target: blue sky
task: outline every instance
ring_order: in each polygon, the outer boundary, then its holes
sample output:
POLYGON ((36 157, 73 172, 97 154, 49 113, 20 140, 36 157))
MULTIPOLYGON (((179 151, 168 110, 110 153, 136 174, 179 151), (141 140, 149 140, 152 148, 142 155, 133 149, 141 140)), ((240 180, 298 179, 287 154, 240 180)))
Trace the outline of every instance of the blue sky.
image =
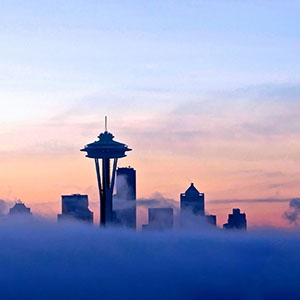
MULTIPOLYGON (((190 107, 197 107, 196 112, 209 110, 212 114, 219 117, 226 111, 238 108, 245 114, 249 113, 249 106, 240 103, 236 96, 252 106, 273 97, 281 98, 282 102, 299 99, 299 46, 300 22, 298 16, 300 5, 298 1, 72 1, 6 1, 1 4, 0 17, 0 67, 1 117, 7 126, 21 122, 41 124, 63 116, 67 118, 80 114, 87 120, 86 115, 98 117, 107 114, 111 120, 118 119, 125 115, 133 120, 138 120, 152 116, 156 119, 180 110, 184 113, 190 107)), ((261 112, 262 116, 275 108, 268 102, 269 107, 261 112)))
POLYGON ((296 83, 299 78, 299 22, 298 13, 300 4, 295 1, 205 1, 35 1, 8 1, 2 5, 0 14, 1 50, 2 88, 9 91, 30 91, 34 93, 51 92, 55 93, 82 94, 104 89, 124 90, 165 89, 175 91, 194 92, 206 90, 235 88, 255 84, 286 82, 296 83))
POLYGON ((227 108, 228 93, 236 93, 237 89, 249 90, 243 96, 260 100, 266 96, 262 93, 276 94, 284 85, 286 94, 290 91, 298 97, 299 69, 299 36, 300 30, 298 14, 300 4, 295 1, 202 1, 27 1, 7 1, 2 4, 0 15, 0 57, 0 82, 2 109, 2 117, 8 124, 22 120, 29 122, 41 122, 62 114, 78 110, 86 113, 109 114, 111 119, 125 113, 130 117, 139 119, 150 114, 158 117, 166 112, 170 112, 189 103, 196 104, 204 99, 217 115, 227 108), (91 104, 91 98, 96 105, 96 110, 91 104))

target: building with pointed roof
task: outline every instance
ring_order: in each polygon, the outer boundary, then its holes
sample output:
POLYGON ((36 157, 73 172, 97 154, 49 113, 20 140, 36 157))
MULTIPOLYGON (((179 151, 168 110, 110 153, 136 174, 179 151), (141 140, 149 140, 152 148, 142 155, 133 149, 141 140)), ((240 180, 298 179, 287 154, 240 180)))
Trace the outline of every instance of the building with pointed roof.
POLYGON ((19 201, 17 202, 16 202, 14 206, 11 209, 10 207, 9 215, 15 215, 22 214, 31 215, 30 208, 26 207, 25 204, 20 201, 19 201))
POLYGON ((181 210, 190 210, 193 214, 198 215, 204 215, 205 211, 204 202, 204 193, 200 193, 196 188, 192 182, 190 186, 184 193, 183 192, 180 196, 180 200, 181 210))

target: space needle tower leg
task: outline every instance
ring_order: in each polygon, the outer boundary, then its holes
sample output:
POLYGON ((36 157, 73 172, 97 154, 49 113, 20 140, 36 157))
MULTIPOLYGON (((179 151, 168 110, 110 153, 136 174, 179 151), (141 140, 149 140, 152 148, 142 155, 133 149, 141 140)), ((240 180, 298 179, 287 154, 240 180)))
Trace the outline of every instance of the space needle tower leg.
POLYGON ((105 224, 111 224, 113 221, 113 211, 112 202, 114 186, 117 163, 118 159, 114 157, 112 173, 110 173, 110 159, 103 159, 102 163, 103 181, 103 190, 104 206, 103 208, 105 212, 104 211, 105 219, 105 224))
POLYGON ((99 192, 100 204, 100 226, 103 226, 105 223, 105 204, 104 200, 102 187, 101 184, 101 177, 100 172, 99 161, 96 157, 95 162, 97 178, 98 188, 99 192))

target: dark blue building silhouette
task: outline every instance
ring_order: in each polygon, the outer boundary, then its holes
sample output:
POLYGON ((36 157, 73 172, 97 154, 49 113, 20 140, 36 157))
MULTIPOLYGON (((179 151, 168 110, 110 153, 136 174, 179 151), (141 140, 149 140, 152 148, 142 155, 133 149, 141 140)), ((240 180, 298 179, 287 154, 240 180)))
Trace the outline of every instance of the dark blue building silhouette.
POLYGON ((100 201, 100 225, 103 226, 111 224, 114 220, 113 209, 113 194, 115 179, 117 164, 119 159, 125 157, 127 151, 133 150, 129 148, 125 144, 115 141, 114 137, 111 133, 107 131, 107 120, 105 117, 105 131, 98 136, 98 140, 85 146, 81 151, 87 152, 86 157, 94 159, 95 163, 97 178, 100 201), (99 161, 99 159, 102 164, 102 169, 99 161))
POLYGON ((86 195, 75 194, 71 195, 63 195, 62 198, 62 214, 58 214, 58 221, 67 220, 74 220, 83 221, 91 223, 93 223, 93 212, 90 211, 88 207, 88 196, 86 195))
POLYGON ((19 202, 16 202, 14 206, 11 209, 10 207, 9 215, 19 215, 17 214, 31 215, 30 208, 26 207, 21 201, 17 201, 19 202))
POLYGON ((195 187, 193 183, 192 182, 190 186, 186 191, 186 192, 180 195, 180 200, 181 210, 188 210, 190 211, 196 215, 204 215, 205 211, 204 204, 204 193, 200 193, 195 187))
POLYGON ((245 230, 247 229, 247 225, 246 214, 244 213, 240 213, 240 209, 236 208, 234 210, 233 208, 233 213, 228 215, 228 223, 224 224, 223 227, 225 229, 238 229, 245 230))
POLYGON ((181 194, 180 196, 180 200, 181 210, 187 212, 189 212, 195 215, 204 216, 206 221, 210 224, 216 226, 216 216, 214 215, 206 215, 205 212, 205 197, 204 193, 200 193, 196 188, 192 182, 190 186, 186 191, 186 192, 181 194))

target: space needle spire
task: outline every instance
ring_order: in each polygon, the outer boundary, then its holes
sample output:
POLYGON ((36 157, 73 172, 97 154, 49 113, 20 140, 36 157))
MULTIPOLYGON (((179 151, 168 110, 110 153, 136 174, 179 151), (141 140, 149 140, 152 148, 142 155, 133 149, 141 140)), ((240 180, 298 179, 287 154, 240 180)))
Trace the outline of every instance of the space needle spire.
POLYGON ((126 152, 132 150, 126 145, 122 143, 118 142, 114 140, 114 136, 107 130, 107 117, 105 117, 105 131, 98 136, 98 140, 92 143, 88 144, 81 150, 87 153, 86 157, 94 159, 95 163, 98 186, 99 191, 100 203, 100 226, 109 225, 112 221, 112 201, 114 186, 117 164, 119 158, 126 157, 126 152), (111 169, 111 162, 113 163, 112 170, 111 169), (99 160, 101 160, 101 166, 99 160))

